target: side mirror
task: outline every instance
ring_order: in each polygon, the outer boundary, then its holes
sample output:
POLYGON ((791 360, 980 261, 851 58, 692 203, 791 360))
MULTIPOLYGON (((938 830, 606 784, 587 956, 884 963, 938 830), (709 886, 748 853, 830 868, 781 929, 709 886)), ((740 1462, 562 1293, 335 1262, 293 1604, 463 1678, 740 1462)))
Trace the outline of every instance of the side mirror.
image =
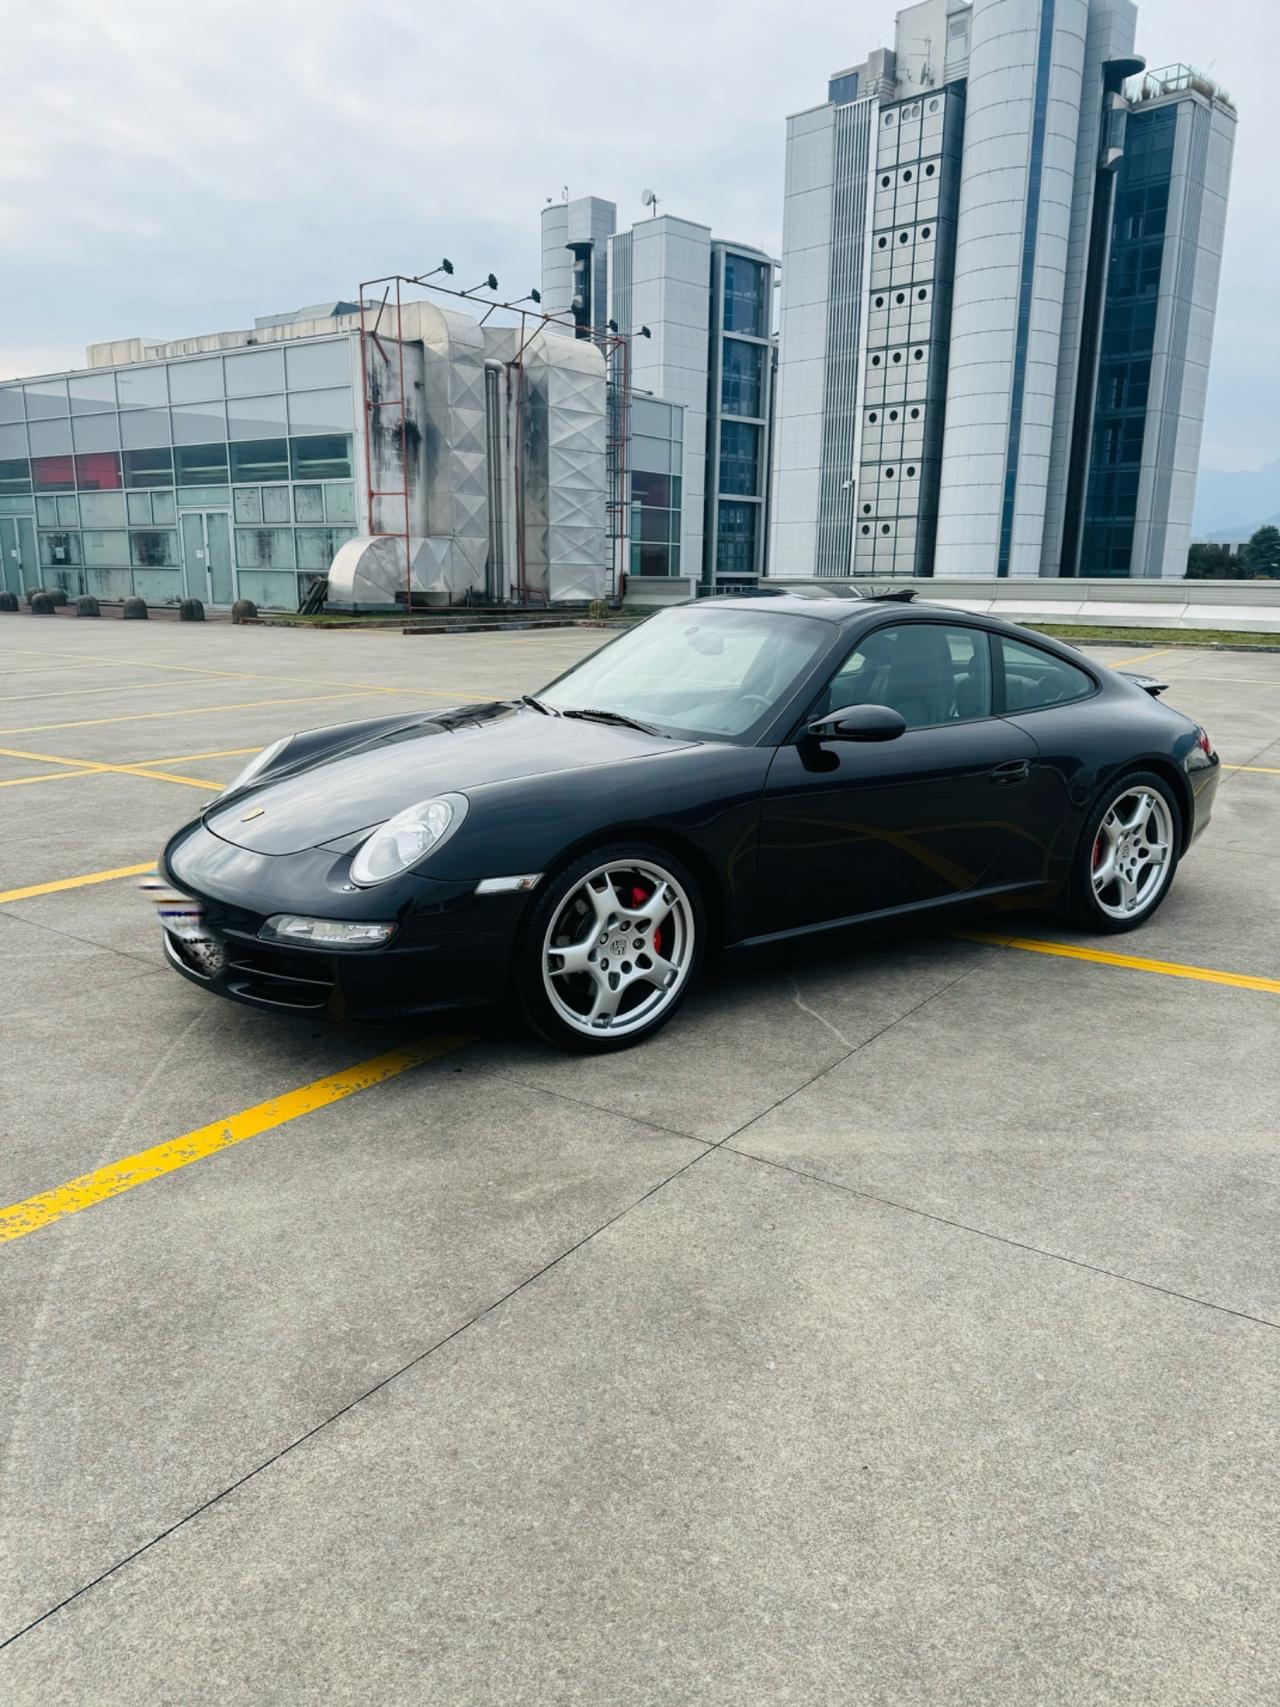
POLYGON ((805 733, 819 741, 851 741, 882 742, 896 739, 905 733, 907 726, 905 719, 896 711, 885 705, 857 705, 840 709, 809 725, 805 733))

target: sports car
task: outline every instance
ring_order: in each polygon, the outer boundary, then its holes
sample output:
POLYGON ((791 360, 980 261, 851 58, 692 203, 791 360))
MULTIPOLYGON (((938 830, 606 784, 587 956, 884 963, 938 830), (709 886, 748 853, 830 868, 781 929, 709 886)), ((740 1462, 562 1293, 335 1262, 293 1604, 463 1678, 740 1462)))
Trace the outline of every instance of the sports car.
POLYGON ((165 847, 159 868, 165 952, 174 969, 206 990, 270 1011, 378 1021, 474 1004, 509 1003, 547 1040, 591 1052, 650 1038, 682 1005, 708 952, 741 952, 830 932, 951 919, 966 907, 1060 906, 1090 932, 1124 932, 1148 920, 1167 894, 1179 861, 1208 823, 1220 767, 1208 734, 1159 700, 1162 682, 1105 668, 1067 645, 999 620, 912 599, 909 592, 876 597, 723 597, 664 609, 599 649, 536 694, 381 717, 296 734, 274 742, 165 847))

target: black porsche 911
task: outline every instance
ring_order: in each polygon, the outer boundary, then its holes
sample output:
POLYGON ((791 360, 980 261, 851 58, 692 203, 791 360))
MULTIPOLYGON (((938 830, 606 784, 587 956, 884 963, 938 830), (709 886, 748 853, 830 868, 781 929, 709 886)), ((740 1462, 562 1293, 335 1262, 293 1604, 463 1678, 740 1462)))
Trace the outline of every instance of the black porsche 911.
POLYGON ((165 951, 175 969, 210 991, 269 1010, 375 1020, 509 998, 547 1039, 592 1051, 648 1038, 680 1006, 708 949, 747 949, 837 929, 951 914, 972 904, 1063 904, 1084 928, 1125 931, 1150 918, 1210 813, 1220 766, 1206 731, 1156 699, 1163 683, 1102 668, 1069 647, 1002 621, 894 596, 853 600, 788 595, 719 599, 665 609, 582 661, 535 696, 378 718, 296 734, 272 744, 163 853, 165 951))

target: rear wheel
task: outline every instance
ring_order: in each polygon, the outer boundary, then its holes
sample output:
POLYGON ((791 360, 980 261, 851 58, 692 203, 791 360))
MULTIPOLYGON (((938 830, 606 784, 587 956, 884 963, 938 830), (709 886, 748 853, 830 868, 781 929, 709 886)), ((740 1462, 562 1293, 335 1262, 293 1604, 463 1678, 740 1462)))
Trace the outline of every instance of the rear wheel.
POLYGON ((519 989, 526 1018, 539 1033, 558 1045, 588 1052, 615 1050, 647 1039, 671 1018, 694 981, 702 957, 705 913, 697 884, 680 860, 658 846, 637 842, 593 849, 553 878, 531 915, 518 955, 519 989))
POLYGON ((1138 771, 1109 786, 1086 823, 1076 855, 1076 869, 1073 875, 1072 916, 1084 929, 1114 934, 1136 928, 1153 914, 1168 892, 1177 864, 1181 832, 1181 812, 1168 784, 1155 774, 1138 771))

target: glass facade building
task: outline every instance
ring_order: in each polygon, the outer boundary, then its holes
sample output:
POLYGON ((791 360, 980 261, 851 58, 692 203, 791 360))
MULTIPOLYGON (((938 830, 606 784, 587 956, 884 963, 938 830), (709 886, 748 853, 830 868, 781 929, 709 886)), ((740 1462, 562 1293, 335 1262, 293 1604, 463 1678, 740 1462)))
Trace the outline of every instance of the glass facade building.
POLYGON ((770 351, 774 263, 761 252, 713 240, 710 253, 709 358, 708 469, 703 584, 722 590, 753 583, 765 573, 766 519, 769 482, 769 422, 772 386, 770 351))
POLYGON ((898 14, 894 44, 830 78, 827 102, 788 119, 779 361, 771 500, 770 575, 797 578, 926 575, 972 578, 1084 576, 1180 577, 1186 568, 1236 121, 1231 99, 1210 79, 1182 65, 1144 74, 1131 0, 917 0, 898 14))
POLYGON ((630 407, 629 466, 630 495, 629 550, 629 571, 632 575, 668 576, 680 573, 682 524, 683 407, 656 398, 633 396, 630 407))
POLYGON ((115 600, 135 593, 158 605, 192 597, 223 606, 242 596, 268 607, 294 608, 313 576, 325 574, 339 546, 358 532, 354 458, 359 340, 345 334, 106 367, 0 385, 0 549, 5 587, 19 593, 41 584, 115 600))
MULTIPOLYGON (((614 235, 609 242, 610 317, 629 337, 632 384, 642 393, 680 406, 683 414, 683 448, 679 479, 679 538, 673 535, 663 572, 658 551, 632 549, 633 572, 680 574, 698 578, 705 589, 752 583, 763 575, 770 468, 772 295, 775 263, 761 250, 716 239, 705 225, 661 214, 614 235)), ((654 531, 661 525, 652 517, 641 524, 654 531)))
POLYGON ((1128 576, 1131 564, 1142 463, 1173 160, 1176 110, 1169 106, 1129 116, 1125 152, 1118 173, 1088 477, 1083 516, 1082 559, 1090 574, 1128 576))

